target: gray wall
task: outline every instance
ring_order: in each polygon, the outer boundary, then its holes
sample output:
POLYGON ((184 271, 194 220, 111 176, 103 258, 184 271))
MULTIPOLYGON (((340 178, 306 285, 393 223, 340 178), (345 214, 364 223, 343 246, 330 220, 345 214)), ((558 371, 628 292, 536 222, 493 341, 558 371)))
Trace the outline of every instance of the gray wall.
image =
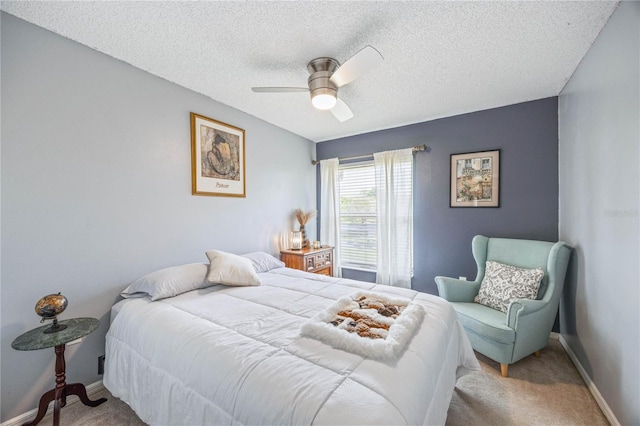
POLYGON ((1 230, 2 234, 1 287, 1 416, 2 422, 36 407, 40 395, 54 386, 54 349, 25 352, 14 351, 10 345, 15 336, 40 325, 33 308, 38 298, 60 290, 70 302, 61 319, 86 316, 99 318, 102 326, 81 343, 67 349, 67 381, 89 384, 101 379, 97 374, 97 357, 104 353, 104 338, 109 322, 109 308, 127 283, 158 268, 190 262, 207 261, 203 251, 213 248, 239 253, 258 249, 277 254, 278 233, 294 228, 294 208, 315 209, 315 173, 309 163, 315 151, 315 144, 257 119, 6 14, 2 12, 1 31, 2 125, 1 164, 1 230), (195 112, 246 129, 247 198, 191 196, 190 112, 195 112))
MULTIPOLYGON (((414 275, 412 286, 416 290, 437 294, 434 277, 438 275, 475 278, 476 268, 471 252, 471 241, 474 235, 481 234, 488 236, 557 241, 558 205, 558 174, 557 97, 540 100, 447 118, 325 142, 317 144, 317 158, 347 157, 426 144, 431 147, 431 151, 417 153, 415 157, 414 234, 414 275), (501 149, 500 208, 449 208, 449 192, 450 154, 501 149)), ((345 276, 366 279, 376 278, 371 274, 367 275, 352 271, 345 271, 345 276)))
POLYGON ((570 275, 561 305, 561 333, 582 364, 620 423, 627 425, 640 425, 640 346, 640 293, 639 289, 640 229, 639 225, 640 197, 640 129, 640 80, 640 2, 622 2, 612 16, 562 92, 559 97, 560 207, 559 228, 560 237, 576 248, 570 267, 570 275))

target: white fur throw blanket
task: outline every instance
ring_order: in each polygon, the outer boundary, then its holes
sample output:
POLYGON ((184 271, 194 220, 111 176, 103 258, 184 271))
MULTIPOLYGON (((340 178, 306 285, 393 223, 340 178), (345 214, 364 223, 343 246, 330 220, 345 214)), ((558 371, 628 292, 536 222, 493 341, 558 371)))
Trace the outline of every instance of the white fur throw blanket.
POLYGON ((423 307, 408 300, 375 293, 363 292, 356 293, 339 299, 332 305, 324 311, 316 315, 301 327, 301 335, 314 338, 335 347, 370 358, 386 360, 398 357, 420 324, 424 316, 424 311, 423 307))

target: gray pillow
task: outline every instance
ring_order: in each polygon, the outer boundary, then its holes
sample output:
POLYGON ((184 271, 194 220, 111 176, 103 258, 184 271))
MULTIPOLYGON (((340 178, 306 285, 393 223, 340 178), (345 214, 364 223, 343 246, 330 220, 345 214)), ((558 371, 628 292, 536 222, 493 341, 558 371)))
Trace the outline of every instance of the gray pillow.
POLYGON ((474 302, 479 303, 500 311, 506 313, 511 302, 517 299, 523 299, 523 298, 535 300, 537 296, 541 281, 544 275, 544 271, 540 268, 534 269, 526 269, 500 263, 493 261, 487 261, 485 275, 481 284, 478 295, 474 298, 474 302))
POLYGON ((150 297, 152 301, 175 296, 188 291, 206 287, 211 285, 205 280, 208 269, 208 265, 203 263, 193 263, 166 268, 152 272, 132 282, 125 290, 121 292, 121 296, 126 298, 133 297, 150 297))
POLYGON ((253 266, 257 273, 267 272, 273 269, 285 267, 285 263, 279 260, 273 256, 267 253, 263 252, 253 252, 251 253, 243 254, 242 257, 248 258, 252 262, 253 266))

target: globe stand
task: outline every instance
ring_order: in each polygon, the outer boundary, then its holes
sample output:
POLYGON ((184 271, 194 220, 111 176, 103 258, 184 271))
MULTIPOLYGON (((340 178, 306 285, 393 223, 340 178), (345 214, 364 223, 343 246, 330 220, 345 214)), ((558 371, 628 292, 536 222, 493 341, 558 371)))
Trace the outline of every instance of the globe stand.
POLYGON ((63 330, 67 328, 67 324, 59 324, 56 316, 52 318, 44 318, 40 321, 42 322, 46 321, 44 320, 52 319, 53 321, 52 325, 44 330, 44 333, 48 334, 57 332, 63 330))

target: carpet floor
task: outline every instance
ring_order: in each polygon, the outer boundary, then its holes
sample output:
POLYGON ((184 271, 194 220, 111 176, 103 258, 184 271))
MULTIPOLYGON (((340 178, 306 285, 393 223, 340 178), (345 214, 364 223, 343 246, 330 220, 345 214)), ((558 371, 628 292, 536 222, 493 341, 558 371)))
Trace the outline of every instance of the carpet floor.
POLYGON ((448 413, 446 426, 471 425, 516 425, 520 426, 537 425, 610 425, 574 365, 558 340, 551 338, 546 348, 542 350, 539 357, 531 355, 509 366, 509 378, 503 378, 500 373, 500 364, 480 354, 475 353, 481 365, 481 371, 472 373, 459 379, 456 385, 448 413))
MULTIPOLYGON (((459 379, 456 386, 448 413, 446 426, 479 425, 520 425, 605 425, 609 424, 576 369, 557 339, 550 339, 548 347, 541 351, 540 357, 530 356, 509 367, 509 378, 501 378, 499 364, 477 353, 482 369, 459 379)), ((91 399, 105 397, 109 400, 98 407, 90 408, 78 403, 71 404, 61 411, 61 424, 68 426, 140 426, 144 424, 127 404, 114 397, 106 389, 91 395, 91 399)), ((53 424, 52 413, 44 418, 40 424, 48 426, 53 424)))

